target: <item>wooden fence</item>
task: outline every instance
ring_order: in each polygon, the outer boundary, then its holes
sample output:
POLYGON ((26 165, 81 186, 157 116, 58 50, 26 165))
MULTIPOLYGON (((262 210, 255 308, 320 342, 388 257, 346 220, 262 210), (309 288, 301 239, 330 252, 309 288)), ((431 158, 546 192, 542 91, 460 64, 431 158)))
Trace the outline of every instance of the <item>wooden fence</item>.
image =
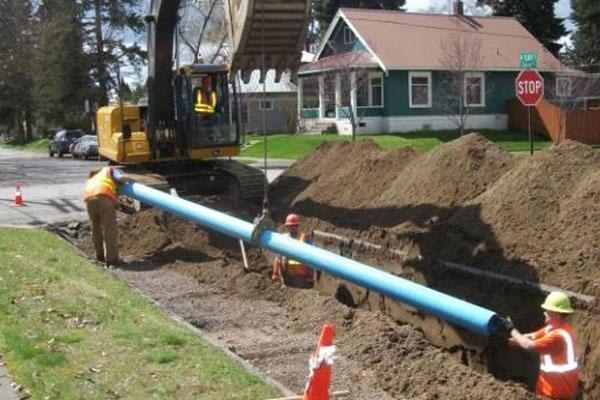
MULTIPOLYGON (((577 110, 571 111, 563 109, 552 103, 542 100, 539 104, 531 109, 531 113, 532 131, 540 134, 544 134, 551 138, 554 142, 560 142, 567 139, 576 140, 587 144, 600 145, 600 109, 577 110)), ((508 128, 511 130, 518 130, 527 131, 528 125, 528 116, 527 107, 523 106, 519 101, 515 99, 510 102, 508 106, 508 128)))

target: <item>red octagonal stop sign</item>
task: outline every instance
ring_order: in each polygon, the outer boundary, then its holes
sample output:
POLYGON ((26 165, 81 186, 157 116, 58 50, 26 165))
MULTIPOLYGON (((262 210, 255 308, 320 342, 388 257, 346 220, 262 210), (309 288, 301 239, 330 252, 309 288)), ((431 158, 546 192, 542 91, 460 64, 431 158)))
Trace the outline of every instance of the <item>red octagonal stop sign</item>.
POLYGON ((520 72, 515 81, 516 97, 526 106, 533 106, 539 103, 539 101, 543 98, 544 92, 544 80, 537 70, 525 70, 520 72))

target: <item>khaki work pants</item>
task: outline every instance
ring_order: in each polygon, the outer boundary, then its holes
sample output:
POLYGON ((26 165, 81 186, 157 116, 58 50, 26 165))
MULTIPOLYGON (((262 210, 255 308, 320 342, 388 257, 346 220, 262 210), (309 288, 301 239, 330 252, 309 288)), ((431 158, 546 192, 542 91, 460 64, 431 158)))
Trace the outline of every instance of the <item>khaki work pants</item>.
POLYGON ((92 232, 92 238, 96 254, 98 260, 105 260, 106 265, 115 265, 119 262, 117 235, 118 235, 117 229, 116 212, 114 202, 108 196, 98 195, 90 198, 86 201, 87 210, 91 224, 92 232))

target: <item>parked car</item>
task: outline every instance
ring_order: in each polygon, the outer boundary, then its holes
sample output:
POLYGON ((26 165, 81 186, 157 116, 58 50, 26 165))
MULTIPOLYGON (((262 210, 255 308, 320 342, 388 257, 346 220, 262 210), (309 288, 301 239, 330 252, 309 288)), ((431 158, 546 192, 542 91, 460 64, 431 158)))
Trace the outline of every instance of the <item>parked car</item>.
POLYGON ((62 129, 57 132, 49 143, 48 152, 49 150, 49 156, 52 157, 56 154, 60 157, 70 152, 70 146, 78 139, 83 136, 83 132, 79 130, 62 129))
POLYGON ((85 135, 80 138, 71 145, 71 153, 73 156, 73 158, 80 158, 87 159, 90 157, 98 157, 98 147, 97 136, 93 135, 85 135))

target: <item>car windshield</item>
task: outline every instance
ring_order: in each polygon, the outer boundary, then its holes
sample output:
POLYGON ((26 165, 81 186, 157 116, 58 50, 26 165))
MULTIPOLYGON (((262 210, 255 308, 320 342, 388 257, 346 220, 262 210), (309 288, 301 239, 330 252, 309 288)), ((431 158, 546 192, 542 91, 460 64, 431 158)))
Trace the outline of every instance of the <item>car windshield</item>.
POLYGON ((81 132, 77 131, 67 131, 66 133, 66 137, 70 139, 75 139, 80 137, 81 136, 81 132))

